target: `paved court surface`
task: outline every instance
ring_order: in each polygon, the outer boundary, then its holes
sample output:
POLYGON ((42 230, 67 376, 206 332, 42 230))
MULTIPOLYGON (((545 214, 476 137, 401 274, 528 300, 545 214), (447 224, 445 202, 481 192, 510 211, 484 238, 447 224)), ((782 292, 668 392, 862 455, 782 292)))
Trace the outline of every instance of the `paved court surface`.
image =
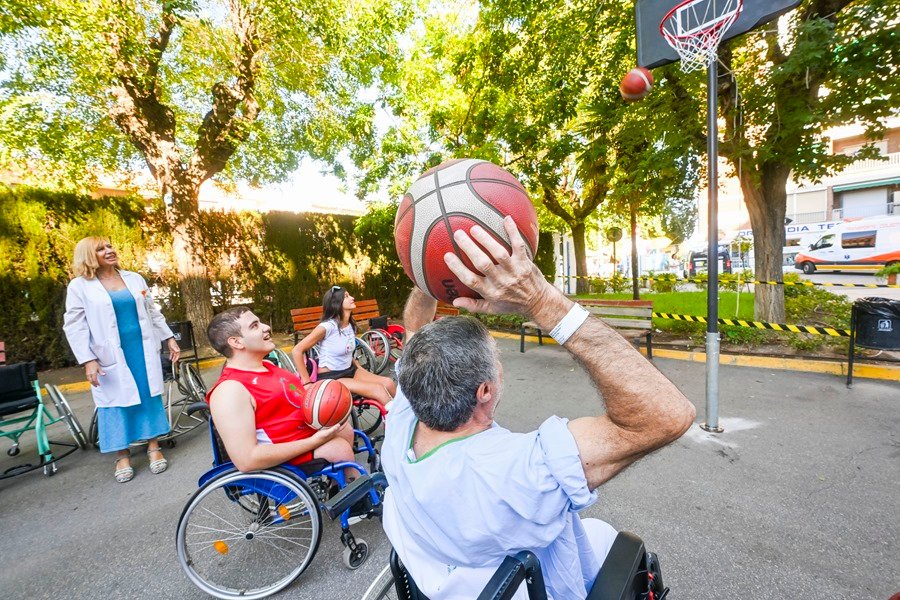
MULTIPOLYGON (((861 379, 848 391, 839 377, 733 367, 721 368, 721 421, 727 432, 714 437, 695 427, 677 443, 647 458, 602 488, 599 502, 584 512, 636 533, 659 555, 673 598, 696 599, 746 598, 887 599, 900 588, 895 566, 900 536, 900 385, 861 379)), ((58 474, 50 479, 36 473, 0 482, 0 588, 5 598, 113 598, 118 599, 203 598, 179 569, 174 548, 175 522, 211 457, 206 433, 200 430, 167 452, 172 465, 164 475, 150 475, 143 455, 134 460, 139 474, 125 486, 112 481, 113 460, 94 451, 79 452, 62 462, 58 474)), ((524 355, 517 352, 517 340, 501 340, 507 390, 497 416, 499 422, 519 432, 532 429, 552 413, 573 417, 598 412, 600 404, 584 373, 559 346, 530 347, 524 355)), ((357 572, 348 572, 340 565, 339 527, 329 522, 313 566, 278 598, 327 600, 358 598, 371 578, 385 563, 389 547, 377 523, 361 523, 353 529, 373 546, 373 557, 357 572)), ((698 421, 703 419, 704 365, 658 358, 657 364, 698 406, 698 421)), ((91 410, 87 393, 69 397, 83 423, 88 424, 91 410)), ((4 453, 0 455, 0 471, 13 463, 4 453)), ((215 377, 217 369, 204 373, 208 380, 215 377)), ((59 425, 53 435, 65 435, 59 425)))

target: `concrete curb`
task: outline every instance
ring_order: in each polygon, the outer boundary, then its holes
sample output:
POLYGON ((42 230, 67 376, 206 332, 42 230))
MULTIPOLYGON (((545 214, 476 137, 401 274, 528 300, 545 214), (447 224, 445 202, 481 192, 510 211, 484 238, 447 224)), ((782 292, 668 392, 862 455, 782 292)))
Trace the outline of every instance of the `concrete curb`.
MULTIPOLYGON (((830 374, 847 377, 847 362, 792 358, 720 354, 720 364, 725 365, 830 374)), ((876 365, 854 361, 854 378, 874 379, 900 382, 900 366, 876 365)), ((654 357, 659 357, 705 363, 707 353, 698 351, 684 351, 665 348, 653 348, 654 357)), ((520 334, 492 331, 493 337, 519 340, 520 334)), ((544 344, 555 345, 556 341, 548 336, 543 336, 544 344)), ((536 344, 538 340, 537 336, 525 335, 526 341, 536 344)), ((646 355, 645 347, 639 350, 646 355)))

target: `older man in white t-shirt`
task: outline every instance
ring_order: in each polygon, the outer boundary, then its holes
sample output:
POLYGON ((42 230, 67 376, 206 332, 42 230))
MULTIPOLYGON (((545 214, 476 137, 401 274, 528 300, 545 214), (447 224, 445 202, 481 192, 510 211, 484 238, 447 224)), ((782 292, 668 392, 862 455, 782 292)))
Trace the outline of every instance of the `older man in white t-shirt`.
POLYGON ((468 269, 456 256, 448 254, 444 260, 462 282, 479 293, 484 300, 456 299, 455 306, 478 312, 524 313, 546 330, 582 364, 603 396, 596 398, 598 416, 571 420, 551 416, 535 432, 512 433, 492 421, 502 388, 502 371, 494 342, 483 325, 469 318, 446 318, 432 324, 436 301, 414 288, 403 316, 410 337, 399 370, 399 389, 388 419, 382 457, 389 485, 385 499, 384 528, 397 553, 424 594, 432 600, 476 597, 505 556, 527 548, 541 560, 549 596, 557 600, 585 599, 616 532, 598 519, 581 519, 577 512, 596 501, 595 489, 642 456, 679 438, 693 422, 695 409, 679 390, 617 333, 549 285, 528 257, 525 244, 509 217, 504 223, 512 244, 512 255, 480 227, 472 227, 471 236, 457 231, 455 241, 482 275, 468 269))

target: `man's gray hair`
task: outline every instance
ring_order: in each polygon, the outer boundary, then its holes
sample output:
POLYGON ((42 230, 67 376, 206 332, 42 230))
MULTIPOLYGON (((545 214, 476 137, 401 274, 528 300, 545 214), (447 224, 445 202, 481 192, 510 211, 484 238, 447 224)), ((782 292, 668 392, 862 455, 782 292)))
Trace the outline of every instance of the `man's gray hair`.
POLYGON ((479 321, 470 317, 445 317, 418 330, 405 347, 400 363, 399 384, 420 422, 433 429, 446 432, 455 430, 470 419, 476 406, 476 391, 482 383, 499 380, 497 348, 486 327, 479 321))

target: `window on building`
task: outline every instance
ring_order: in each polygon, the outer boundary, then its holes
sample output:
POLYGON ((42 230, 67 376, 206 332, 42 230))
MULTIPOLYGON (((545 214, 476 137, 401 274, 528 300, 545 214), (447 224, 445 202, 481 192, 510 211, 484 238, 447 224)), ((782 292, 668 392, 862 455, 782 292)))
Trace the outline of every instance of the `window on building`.
POLYGON ((792 239, 787 239, 785 243, 786 248, 787 247, 796 247, 800 246, 800 240, 799 238, 796 238, 792 239))
POLYGON ((876 231, 872 230, 873 231, 851 232, 842 234, 841 244, 842 248, 871 248, 875 247, 876 237, 876 231))

